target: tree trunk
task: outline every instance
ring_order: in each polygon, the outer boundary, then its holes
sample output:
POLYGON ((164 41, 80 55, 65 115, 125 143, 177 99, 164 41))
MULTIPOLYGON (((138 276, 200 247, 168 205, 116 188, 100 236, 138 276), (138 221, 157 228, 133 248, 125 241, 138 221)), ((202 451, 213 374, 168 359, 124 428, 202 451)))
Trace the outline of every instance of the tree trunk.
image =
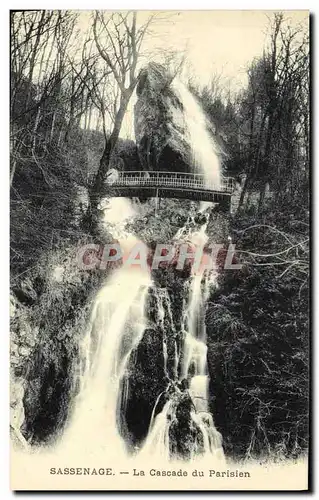
POLYGON ((36 36, 34 46, 31 54, 30 61, 30 67, 28 77, 28 89, 25 107, 27 111, 31 100, 32 86, 33 75, 34 71, 37 54, 38 48, 40 43, 42 31, 46 14, 46 10, 43 10, 41 14, 39 22, 37 28, 36 36))
POLYGON ((267 181, 265 181, 262 186, 260 190, 260 193, 258 207, 258 213, 260 213, 263 207, 264 203, 267 186, 267 181))
POLYGON ((68 122, 67 127, 64 138, 64 141, 67 143, 69 139, 69 136, 74 124, 74 110, 75 106, 74 97, 73 94, 71 98, 70 109, 70 117, 68 122))
POLYGON ((33 129, 32 150, 33 154, 34 153, 36 145, 36 139, 38 127, 40 122, 41 112, 40 106, 38 106, 36 117, 33 129))
POLYGON ((89 131, 91 128, 92 111, 92 107, 90 105, 88 115, 88 120, 87 127, 89 131))
POLYGON ((90 202, 88 211, 85 218, 85 225, 89 227, 90 231, 94 233, 97 231, 98 207, 99 202, 102 195, 103 187, 104 182, 109 165, 112 153, 118 141, 119 136, 122 124, 129 100, 132 94, 133 90, 122 97, 119 109, 116 115, 113 130, 110 136, 106 141, 104 150, 99 164, 99 168, 89 192, 90 202))
POLYGON ((50 137, 50 143, 52 143, 54 134, 54 128, 55 124, 56 112, 54 111, 51 124, 50 137))
POLYGON ((255 104, 254 102, 251 115, 250 128, 249 151, 247 172, 245 181, 241 194, 238 207, 238 210, 242 207, 246 193, 248 188, 252 170, 253 170, 254 148, 254 132, 255 110, 255 104))
POLYGON ((15 173, 16 170, 17 160, 15 159, 12 166, 10 173, 10 187, 12 186, 15 173))
POLYGON ((243 205, 244 199, 248 189, 249 181, 249 173, 247 173, 243 188, 242 189, 238 206, 238 211, 243 205))

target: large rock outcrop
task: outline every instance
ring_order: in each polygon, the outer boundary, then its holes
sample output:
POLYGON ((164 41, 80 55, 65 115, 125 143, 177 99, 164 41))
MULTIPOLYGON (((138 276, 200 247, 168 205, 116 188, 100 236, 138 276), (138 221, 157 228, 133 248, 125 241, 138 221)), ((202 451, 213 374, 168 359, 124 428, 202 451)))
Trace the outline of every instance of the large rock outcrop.
POLYGON ((141 72, 136 91, 138 97, 134 109, 134 116, 135 134, 139 157, 144 170, 179 171, 189 171, 191 162, 191 149, 188 138, 183 106, 180 98, 173 85, 174 77, 166 68, 159 64, 152 62, 145 68, 141 72))

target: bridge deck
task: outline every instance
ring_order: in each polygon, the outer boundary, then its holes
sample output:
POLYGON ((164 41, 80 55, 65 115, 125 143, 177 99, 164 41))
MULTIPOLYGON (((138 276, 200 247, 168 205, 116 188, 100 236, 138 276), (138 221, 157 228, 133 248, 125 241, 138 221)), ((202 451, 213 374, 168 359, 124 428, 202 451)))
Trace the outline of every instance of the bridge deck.
POLYGON ((142 172, 138 171, 124 172, 110 171, 105 183, 105 193, 110 196, 125 197, 141 197, 180 198, 205 201, 209 201, 217 203, 225 203, 229 205, 234 186, 233 179, 229 178, 222 178, 219 184, 213 181, 207 181, 202 174, 193 174, 178 172, 142 172))

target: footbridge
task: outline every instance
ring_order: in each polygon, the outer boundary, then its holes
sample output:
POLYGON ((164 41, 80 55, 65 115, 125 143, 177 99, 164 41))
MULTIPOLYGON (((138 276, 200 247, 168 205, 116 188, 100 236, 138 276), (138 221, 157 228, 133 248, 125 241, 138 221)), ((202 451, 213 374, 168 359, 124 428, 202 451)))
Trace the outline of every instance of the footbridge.
POLYGON ((112 197, 167 198, 178 198, 211 202, 221 204, 226 210, 230 210, 231 197, 234 190, 234 179, 222 177, 220 183, 209 181, 201 174, 193 173, 155 171, 148 172, 140 171, 131 171, 119 172, 116 170, 110 170, 105 182, 105 194, 112 197))

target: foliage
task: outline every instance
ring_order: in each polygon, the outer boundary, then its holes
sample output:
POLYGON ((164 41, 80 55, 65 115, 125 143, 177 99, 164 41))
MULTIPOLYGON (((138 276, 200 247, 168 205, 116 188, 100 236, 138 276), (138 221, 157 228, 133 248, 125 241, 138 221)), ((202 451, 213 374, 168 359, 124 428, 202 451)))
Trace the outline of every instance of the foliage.
POLYGON ((309 169, 309 45, 308 34, 303 25, 293 25, 280 13, 276 13, 270 21, 268 42, 261 57, 253 60, 247 71, 248 87, 236 95, 232 94, 224 95, 217 78, 213 79, 211 85, 195 90, 218 138, 225 150, 224 166, 229 175, 235 176, 244 182, 238 207, 248 206, 254 193, 258 193, 258 201, 259 211, 263 208, 269 190, 276 202, 282 207, 288 202, 297 202, 302 197, 308 197, 309 169))
POLYGON ((241 271, 226 271, 220 278, 219 288, 210 297, 207 308, 208 358, 211 376, 212 409, 217 427, 223 435, 226 451, 231 455, 248 459, 254 457, 283 458, 287 456, 297 456, 307 448, 309 403, 308 398, 309 325, 308 276, 307 264, 308 240, 307 224, 286 214, 276 213, 276 227, 272 221, 273 214, 264 212, 262 222, 248 216, 233 222, 233 230, 237 237, 236 248, 245 264, 241 271), (296 246, 290 249, 292 241, 296 246))

